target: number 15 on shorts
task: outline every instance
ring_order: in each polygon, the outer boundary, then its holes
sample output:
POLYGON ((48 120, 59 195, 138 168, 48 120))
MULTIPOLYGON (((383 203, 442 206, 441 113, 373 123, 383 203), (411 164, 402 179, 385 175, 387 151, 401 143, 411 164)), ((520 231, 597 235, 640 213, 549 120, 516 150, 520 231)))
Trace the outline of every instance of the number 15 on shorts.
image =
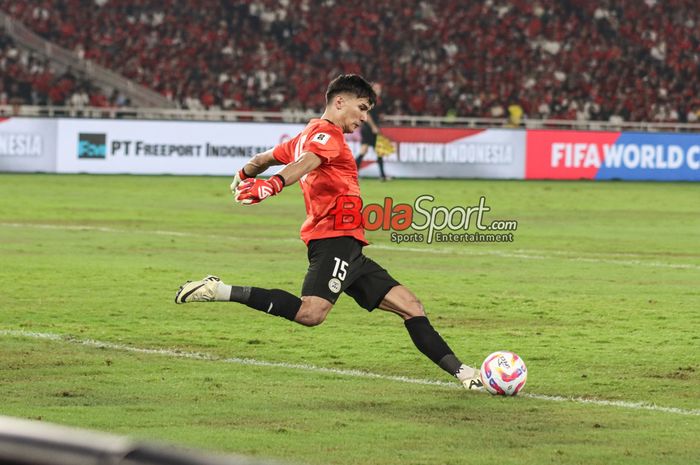
POLYGON ((342 281, 345 279, 347 271, 348 262, 344 261, 337 257, 334 257, 335 263, 334 269, 332 275, 332 276, 337 278, 342 281))
POLYGON ((348 263, 344 261, 337 257, 334 257, 335 265, 333 270, 332 277, 328 282, 328 286, 331 291, 336 294, 340 292, 342 288, 342 282, 346 278, 348 263))

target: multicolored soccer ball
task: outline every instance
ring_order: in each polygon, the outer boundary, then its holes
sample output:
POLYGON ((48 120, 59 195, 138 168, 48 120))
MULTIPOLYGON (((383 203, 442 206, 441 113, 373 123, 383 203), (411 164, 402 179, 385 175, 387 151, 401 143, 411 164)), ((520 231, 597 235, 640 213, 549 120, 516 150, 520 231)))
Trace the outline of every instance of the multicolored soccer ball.
POLYGON ((513 396, 520 392, 525 384, 527 379, 527 368, 524 362, 517 354, 507 351, 497 351, 487 356, 482 365, 480 371, 480 376, 486 390, 493 395, 513 396))

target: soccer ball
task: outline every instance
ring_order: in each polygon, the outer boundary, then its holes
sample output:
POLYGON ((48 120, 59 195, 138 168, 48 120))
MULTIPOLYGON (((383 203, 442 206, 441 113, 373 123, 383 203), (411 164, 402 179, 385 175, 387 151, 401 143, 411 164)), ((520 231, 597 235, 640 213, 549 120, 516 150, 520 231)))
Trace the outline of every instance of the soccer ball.
POLYGON ((524 362, 519 356, 512 352, 506 351, 497 351, 487 356, 480 368, 480 376, 486 390, 493 395, 513 396, 520 392, 527 380, 527 368, 524 362))

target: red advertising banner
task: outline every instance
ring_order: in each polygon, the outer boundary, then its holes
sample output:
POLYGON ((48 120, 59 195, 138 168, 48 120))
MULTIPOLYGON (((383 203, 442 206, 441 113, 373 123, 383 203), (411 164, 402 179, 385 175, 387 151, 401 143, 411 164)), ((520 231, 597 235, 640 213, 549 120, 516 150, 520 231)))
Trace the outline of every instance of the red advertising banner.
POLYGON ((526 137, 526 162, 525 179, 594 179, 600 166, 600 160, 604 152, 604 145, 613 145, 621 133, 614 132, 537 130, 528 130, 526 137))

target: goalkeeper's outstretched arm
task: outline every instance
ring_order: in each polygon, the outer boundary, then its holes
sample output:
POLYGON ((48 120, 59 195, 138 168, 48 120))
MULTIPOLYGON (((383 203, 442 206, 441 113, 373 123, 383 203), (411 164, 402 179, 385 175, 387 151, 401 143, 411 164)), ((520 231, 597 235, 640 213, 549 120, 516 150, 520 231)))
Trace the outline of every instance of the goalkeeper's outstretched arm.
POLYGON ((278 173, 285 180, 285 187, 296 182, 302 177, 319 166, 322 162, 321 158, 312 152, 304 152, 297 160, 287 165, 278 173))
POLYGON ((271 149, 253 156, 235 176, 230 186, 231 192, 235 194, 236 189, 242 180, 255 177, 264 172, 271 166, 282 164, 273 157, 273 149, 271 149))
POLYGON ((264 152, 257 154, 250 159, 242 169, 246 177, 255 177, 265 172, 270 166, 279 165, 282 163, 274 158, 273 153, 273 148, 264 152))
MULTIPOLYGON (((254 178, 263 173, 271 166, 283 164, 273 157, 273 149, 257 154, 249 160, 246 164, 235 176, 230 188, 233 194, 241 181, 250 178, 254 178)), ((282 169, 279 174, 283 177, 286 185, 290 185, 296 182, 303 176, 320 165, 322 161, 318 156, 311 152, 304 152, 299 158, 282 169)))
POLYGON ((257 179, 248 177, 238 184, 234 193, 236 201, 244 205, 251 205, 256 204, 268 197, 276 195, 286 186, 294 183, 301 179, 304 175, 317 168, 322 162, 321 158, 311 152, 305 152, 299 158, 285 166, 279 173, 274 175, 266 180, 257 179))

